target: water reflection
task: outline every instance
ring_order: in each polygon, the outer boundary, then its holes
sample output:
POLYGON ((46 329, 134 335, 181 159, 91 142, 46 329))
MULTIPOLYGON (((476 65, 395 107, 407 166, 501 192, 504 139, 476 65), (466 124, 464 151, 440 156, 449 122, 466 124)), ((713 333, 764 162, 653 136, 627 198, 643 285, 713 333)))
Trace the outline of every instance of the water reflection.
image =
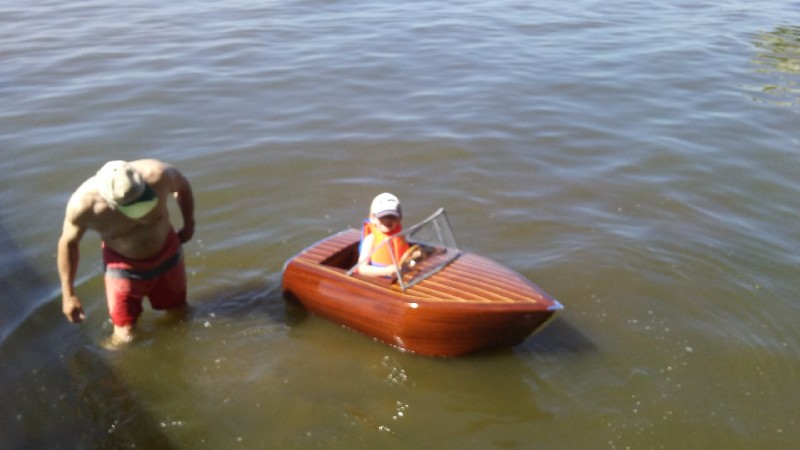
MULTIPOLYGON (((61 313, 60 302, 53 298, 29 313, 9 307, 16 305, 3 301, 3 311, 19 321, 0 342, 0 379, 4 387, 4 401, 0 405, 0 440, 5 448, 173 448, 173 443, 184 437, 181 431, 186 425, 186 418, 202 421, 203 417, 173 410, 160 404, 160 398, 178 396, 181 405, 185 405, 185 390, 203 382, 203 371, 210 363, 220 365, 223 358, 229 358, 226 384, 246 377, 252 373, 241 374, 242 365, 235 362, 247 357, 247 352, 236 350, 237 345, 253 345, 249 335, 287 320, 283 304, 274 286, 258 280, 233 289, 212 292, 194 299, 190 315, 176 322, 162 314, 151 312, 142 318, 141 336, 131 346, 112 352, 103 349, 100 344, 109 332, 109 320, 96 320, 77 327, 66 322, 61 313), (211 352, 200 350, 196 359, 193 351, 198 343, 211 348, 211 352), (225 345, 225 338, 236 341, 225 345)), ((28 274, 7 288, 38 277, 36 272, 20 258, 14 266, 28 274)), ((29 287, 17 289, 22 293, 19 304, 32 295, 29 287)), ((245 371, 262 363, 256 358, 244 367, 245 371)), ((223 396, 231 396, 224 388, 211 389, 223 396)), ((11 248, 8 241, 2 241, 5 249, 11 248)))
POLYGON ((84 346, 76 351, 67 361, 68 370, 72 380, 72 385, 79 400, 80 414, 88 423, 81 430, 84 435, 83 442, 92 442, 92 448, 158 448, 169 449, 176 448, 164 431, 165 424, 154 417, 131 388, 106 360, 107 355, 90 346, 84 346))
POLYGON ((24 249, 20 248, 13 238, 13 235, 0 219, 0 291, 3 295, 3 300, 0 304, 0 344, 20 323, 47 295, 51 288, 41 275, 38 267, 30 261, 24 249))
POLYGON ((535 355, 556 355, 573 353, 577 354, 597 351, 597 347, 586 335, 573 325, 564 317, 558 317, 545 327, 512 349, 519 354, 524 353, 535 355))
POLYGON ((58 302, 51 302, 28 317, 0 346, 0 360, 4 361, 0 379, 3 383, 4 401, 0 406, 0 438, 5 448, 95 448, 99 449, 131 447, 173 449, 171 441, 165 436, 161 425, 115 368, 113 355, 101 349, 82 332, 78 332, 63 320, 58 302), (19 351, 31 348, 35 351, 19 351))
POLYGON ((761 87, 761 92, 768 96, 765 100, 788 106, 800 104, 800 51, 800 26, 781 26, 772 31, 758 34, 755 39, 754 44, 759 50, 756 54, 753 63, 759 67, 758 71, 770 75, 770 82, 761 87))

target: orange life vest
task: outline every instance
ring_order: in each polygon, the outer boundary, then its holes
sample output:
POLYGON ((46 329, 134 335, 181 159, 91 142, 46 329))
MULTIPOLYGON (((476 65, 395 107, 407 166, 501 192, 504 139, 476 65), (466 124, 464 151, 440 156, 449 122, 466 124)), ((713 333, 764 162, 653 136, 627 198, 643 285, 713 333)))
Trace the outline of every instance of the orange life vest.
POLYGON ((397 230, 388 235, 384 233, 367 220, 365 220, 363 225, 362 242, 370 234, 374 235, 372 244, 370 262, 371 265, 382 266, 387 266, 391 265, 395 262, 399 263, 399 260, 409 247, 409 245, 404 237, 393 237, 403 229, 399 224, 397 230), (390 239, 389 244, 381 245, 386 239, 390 239), (394 260, 391 258, 394 253, 394 260))

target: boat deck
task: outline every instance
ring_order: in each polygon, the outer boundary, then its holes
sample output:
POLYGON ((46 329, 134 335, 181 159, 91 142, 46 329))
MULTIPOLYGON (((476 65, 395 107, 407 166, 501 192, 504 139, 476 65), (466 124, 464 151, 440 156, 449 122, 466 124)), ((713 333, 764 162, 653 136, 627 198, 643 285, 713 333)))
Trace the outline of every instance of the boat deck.
MULTIPOLYGON (((411 297, 409 300, 426 300, 435 301, 508 304, 525 304, 529 306, 540 303, 544 309, 551 301, 543 291, 517 273, 489 259, 470 253, 464 253, 440 270, 436 275, 418 282, 403 292, 399 284, 386 278, 367 277, 356 274, 353 277, 411 297)), ((296 257, 296 261, 330 268, 346 277, 345 272, 357 262, 359 241, 361 234, 358 230, 351 229, 336 234, 308 248, 296 257)), ((404 282, 409 282, 414 278, 436 269, 453 255, 434 253, 423 260, 413 269, 403 274, 404 282)))

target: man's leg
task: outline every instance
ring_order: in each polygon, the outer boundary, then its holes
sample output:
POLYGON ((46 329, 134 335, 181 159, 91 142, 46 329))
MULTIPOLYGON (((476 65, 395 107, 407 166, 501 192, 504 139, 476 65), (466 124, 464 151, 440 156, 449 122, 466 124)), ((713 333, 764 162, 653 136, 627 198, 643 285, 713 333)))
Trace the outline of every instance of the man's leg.
POLYGON ((179 262, 174 266, 154 280, 152 287, 147 295, 154 310, 166 310, 169 314, 177 317, 184 316, 188 310, 187 295, 187 281, 185 267, 182 255, 179 262))
POLYGON ((108 304, 109 314, 114 327, 113 333, 109 340, 109 345, 114 347, 131 342, 134 337, 135 324, 143 310, 142 306, 143 292, 141 292, 141 286, 138 286, 136 281, 124 278, 117 278, 106 276, 105 279, 106 293, 108 304))

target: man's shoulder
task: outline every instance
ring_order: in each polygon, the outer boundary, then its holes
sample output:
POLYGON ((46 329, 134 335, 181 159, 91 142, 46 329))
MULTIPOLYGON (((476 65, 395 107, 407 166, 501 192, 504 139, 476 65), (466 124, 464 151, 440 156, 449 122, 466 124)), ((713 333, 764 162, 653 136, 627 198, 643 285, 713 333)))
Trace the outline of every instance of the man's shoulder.
POLYGON ((169 166, 169 164, 161 160, 153 158, 144 158, 146 159, 141 159, 130 161, 130 164, 138 169, 142 167, 154 167, 169 166))
POLYGON ((140 160, 131 161, 130 163, 136 170, 144 175, 146 173, 153 173, 157 174, 168 170, 173 167, 169 163, 156 159, 138 159, 140 160))
POLYGON ((96 187, 95 180, 93 176, 81 184, 78 188, 71 196, 68 202, 66 214, 68 220, 76 222, 83 220, 87 220, 88 218, 96 215, 98 207, 104 207, 105 205, 96 187))
POLYGON ((169 179, 177 170, 170 164, 160 160, 154 159, 139 159, 141 160, 132 161, 131 163, 136 170, 140 173, 146 182, 154 186, 164 179, 169 179))

